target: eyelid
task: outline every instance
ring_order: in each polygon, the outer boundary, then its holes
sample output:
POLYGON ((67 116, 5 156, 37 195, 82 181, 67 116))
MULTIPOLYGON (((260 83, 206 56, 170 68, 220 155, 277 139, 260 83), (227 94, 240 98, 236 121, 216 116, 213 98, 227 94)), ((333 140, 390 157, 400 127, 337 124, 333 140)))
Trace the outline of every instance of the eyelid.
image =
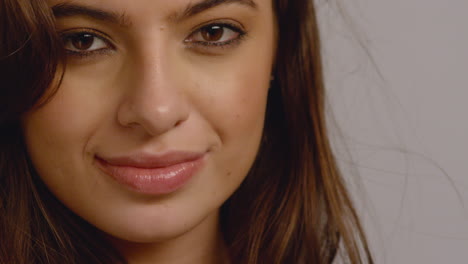
POLYGON ((188 48, 199 49, 206 49, 210 54, 210 50, 217 49, 229 48, 239 43, 246 37, 248 32, 242 24, 236 21, 235 22, 231 19, 214 19, 194 27, 188 37, 184 39, 184 44, 186 44, 188 48), (224 27, 235 32, 239 34, 237 37, 231 40, 220 42, 198 41, 192 41, 189 39, 196 34, 199 34, 202 29, 209 26, 215 26, 215 25, 224 27))
POLYGON ((86 51, 83 52, 67 50, 65 51, 70 54, 68 55, 85 57, 107 53, 116 49, 116 45, 114 45, 112 38, 108 35, 98 30, 92 28, 82 27, 78 27, 74 28, 70 28, 58 32, 62 39, 65 40, 73 35, 77 35, 83 33, 88 33, 99 39, 105 43, 109 48, 105 48, 86 52, 86 51))
POLYGON ((212 19, 208 21, 206 21, 195 26, 190 29, 190 32, 194 33, 195 31, 199 30, 204 27, 209 25, 216 24, 224 24, 229 25, 233 27, 238 28, 243 31, 247 31, 244 25, 240 22, 236 20, 228 18, 219 18, 217 19, 212 19))
MULTIPOLYGON (((185 42, 192 42, 187 39, 199 33, 200 33, 201 30, 207 27, 212 26, 218 26, 229 29, 230 30, 239 34, 244 34, 244 31, 243 31, 235 26, 231 25, 233 24, 223 23, 212 23, 201 27, 194 31, 187 37, 185 42)), ((193 42, 197 42, 199 41, 195 41, 193 42)), ((209 42, 208 40, 207 42, 209 42)))
POLYGON ((75 34, 82 33, 91 33, 96 35, 104 40, 109 43, 109 44, 114 46, 113 43, 113 39, 107 34, 99 30, 93 29, 95 28, 81 27, 77 27, 75 28, 70 28, 57 32, 62 36, 75 34))

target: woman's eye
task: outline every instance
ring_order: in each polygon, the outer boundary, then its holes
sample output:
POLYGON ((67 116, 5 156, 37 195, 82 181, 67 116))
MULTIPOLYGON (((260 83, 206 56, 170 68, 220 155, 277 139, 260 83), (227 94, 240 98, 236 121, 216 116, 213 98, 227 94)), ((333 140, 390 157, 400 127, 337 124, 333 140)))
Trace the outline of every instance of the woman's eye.
POLYGON ((240 39, 245 33, 240 29, 236 27, 231 25, 221 24, 213 24, 211 25, 205 26, 199 29, 190 35, 185 41, 192 44, 198 44, 208 46, 225 46, 231 44, 236 41, 240 39))
POLYGON ((65 50, 70 54, 79 55, 86 56, 84 55, 89 55, 93 53, 104 51, 109 49, 110 47, 109 43, 102 37, 96 35, 96 34, 88 32, 78 32, 72 33, 64 34, 63 38, 65 50))

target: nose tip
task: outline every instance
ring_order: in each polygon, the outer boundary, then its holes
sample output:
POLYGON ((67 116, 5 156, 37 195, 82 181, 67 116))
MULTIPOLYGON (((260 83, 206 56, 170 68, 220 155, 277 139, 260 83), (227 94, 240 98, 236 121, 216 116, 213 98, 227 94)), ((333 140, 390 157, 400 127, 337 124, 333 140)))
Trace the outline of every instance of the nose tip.
MULTIPOLYGON (((162 104, 155 100, 153 103, 143 102, 140 100, 129 100, 120 107, 117 118, 120 125, 127 128, 138 129, 144 130, 146 134, 153 136, 160 135, 180 125, 188 119, 189 113, 184 104, 181 100, 177 101, 166 101, 162 104)), ((148 97, 144 99, 147 101, 148 97)))
POLYGON ((117 114, 117 119, 119 124, 124 127, 144 130, 147 135, 156 136, 164 133, 180 125, 188 119, 190 113, 188 104, 182 91, 176 87, 158 86, 144 86, 131 89, 131 93, 124 97, 119 107, 117 114))
POLYGON ((148 134, 154 136, 162 134, 173 128, 178 126, 188 119, 190 110, 186 95, 187 91, 187 80, 180 77, 185 68, 181 66, 180 61, 169 48, 158 42, 151 42, 155 45, 146 45, 137 50, 127 65, 125 75, 124 93, 117 114, 117 118, 120 125, 124 127, 138 128, 142 129, 148 134))
POLYGON ((136 103, 127 103, 121 107, 118 116, 118 123, 124 127, 136 129, 141 128, 148 134, 152 136, 156 136, 164 133, 178 126, 188 119, 188 111, 185 110, 182 103, 175 104, 170 106, 166 103, 165 105, 158 105, 156 101, 154 104, 144 106, 142 102, 136 103))

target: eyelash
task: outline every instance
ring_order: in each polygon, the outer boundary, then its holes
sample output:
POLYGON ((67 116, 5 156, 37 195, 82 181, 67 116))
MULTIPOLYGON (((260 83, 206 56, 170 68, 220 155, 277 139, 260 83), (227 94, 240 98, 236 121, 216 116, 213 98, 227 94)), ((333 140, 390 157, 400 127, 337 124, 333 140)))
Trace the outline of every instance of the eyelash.
POLYGON ((198 46, 204 48, 211 48, 209 47, 218 48, 228 48, 236 45, 240 43, 244 39, 247 34, 247 32, 236 25, 230 23, 224 22, 219 22, 215 23, 211 23, 201 26, 189 35, 189 37, 183 41, 190 47, 188 48, 193 48, 194 46, 198 46), (210 28, 217 27, 230 30, 238 35, 234 38, 226 41, 221 42, 211 41, 189 41, 190 37, 198 33, 201 33, 202 30, 210 28))
POLYGON ((112 53, 115 49, 115 47, 110 40, 110 37, 101 32, 93 29, 87 28, 80 29, 73 29, 66 32, 62 32, 61 35, 63 42, 65 51, 67 55, 82 58, 88 57, 96 55, 104 55, 112 53), (84 35, 88 35, 93 38, 93 44, 97 40, 102 41, 106 46, 106 47, 94 50, 88 51, 76 51, 65 48, 74 38, 83 37, 84 35))
MULTIPOLYGON (((184 40, 184 44, 191 49, 201 48, 200 52, 205 53, 209 52, 214 49, 224 49, 233 47, 239 44, 244 39, 247 34, 248 33, 239 26, 226 22, 215 22, 200 26, 195 30, 184 40), (201 34, 201 30, 212 28, 214 27, 219 27, 223 29, 223 36, 225 33, 225 29, 229 30, 238 35, 231 39, 221 42, 213 41, 193 41, 192 38, 197 34, 201 34)), ((110 37, 99 31, 89 28, 81 28, 79 29, 71 29, 61 33, 61 37, 63 41, 65 51, 67 55, 79 58, 85 58, 97 55, 110 55, 116 48, 109 39, 110 37), (96 40, 102 41, 107 46, 104 48, 88 51, 79 51, 67 49, 67 45, 74 45, 70 42, 80 37, 84 37, 86 35, 93 38, 93 45, 96 40)))

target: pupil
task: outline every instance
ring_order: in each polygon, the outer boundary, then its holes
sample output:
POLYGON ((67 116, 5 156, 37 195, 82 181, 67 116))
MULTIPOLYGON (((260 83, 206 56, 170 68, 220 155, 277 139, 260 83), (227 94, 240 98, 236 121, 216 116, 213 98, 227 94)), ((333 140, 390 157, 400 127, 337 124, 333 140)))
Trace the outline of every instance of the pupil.
POLYGON ((72 43, 75 48, 79 50, 85 50, 89 49, 92 45, 94 41, 94 37, 93 35, 84 33, 85 34, 80 34, 76 36, 72 39, 72 43))
POLYGON ((205 40, 208 41, 212 42, 217 41, 222 37, 224 32, 223 27, 219 26, 212 26, 207 28, 202 31, 202 35, 205 40))

